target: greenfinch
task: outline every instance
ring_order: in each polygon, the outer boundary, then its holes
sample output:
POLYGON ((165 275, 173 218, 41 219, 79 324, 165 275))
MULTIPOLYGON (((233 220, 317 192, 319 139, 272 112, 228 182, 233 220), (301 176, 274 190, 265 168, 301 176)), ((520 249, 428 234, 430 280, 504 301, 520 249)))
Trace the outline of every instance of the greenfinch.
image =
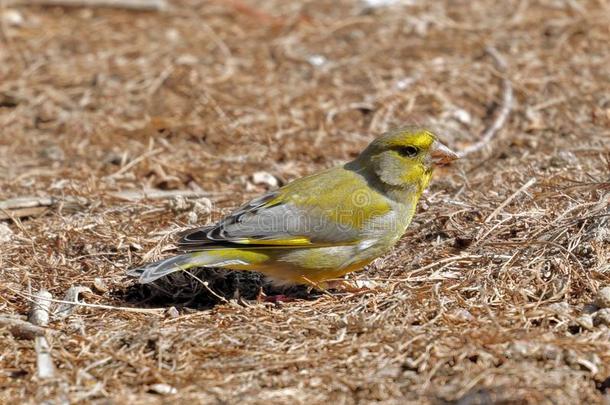
POLYGON ((401 237, 414 216, 417 202, 428 185, 435 166, 447 164, 458 158, 457 154, 441 143, 431 131, 417 127, 406 127, 387 132, 375 140, 353 161, 291 182, 280 188, 254 199, 214 225, 191 229, 180 234, 176 246, 185 253, 132 270, 128 274, 139 277, 140 283, 148 283, 171 273, 197 267, 210 267, 261 272, 272 279, 284 284, 306 284, 319 287, 350 272, 360 269, 389 250, 401 237))

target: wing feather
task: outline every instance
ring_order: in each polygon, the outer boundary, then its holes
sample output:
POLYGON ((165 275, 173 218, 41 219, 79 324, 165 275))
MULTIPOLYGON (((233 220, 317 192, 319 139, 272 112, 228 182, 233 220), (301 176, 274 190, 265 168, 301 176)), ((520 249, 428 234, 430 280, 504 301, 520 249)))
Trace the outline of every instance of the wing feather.
POLYGON ((386 199, 371 189, 361 177, 351 172, 336 173, 337 168, 317 175, 299 179, 283 188, 266 194, 247 203, 214 225, 188 230, 180 234, 177 244, 180 249, 194 250, 217 246, 270 246, 279 247, 300 246, 307 247, 343 244, 354 244, 358 242, 364 223, 372 216, 385 214, 390 208, 386 199), (364 206, 354 206, 353 196, 364 193, 369 203, 364 206), (351 181, 347 181, 346 176, 352 176, 351 181))

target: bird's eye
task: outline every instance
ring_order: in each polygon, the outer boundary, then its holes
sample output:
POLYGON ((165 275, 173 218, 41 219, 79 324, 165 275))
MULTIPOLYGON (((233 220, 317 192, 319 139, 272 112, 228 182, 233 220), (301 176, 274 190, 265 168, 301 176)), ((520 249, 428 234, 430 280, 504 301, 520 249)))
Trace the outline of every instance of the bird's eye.
POLYGON ((408 157, 414 157, 418 154, 418 150, 416 147, 412 146, 404 146, 406 147, 402 147, 399 149, 399 153, 403 156, 408 157))

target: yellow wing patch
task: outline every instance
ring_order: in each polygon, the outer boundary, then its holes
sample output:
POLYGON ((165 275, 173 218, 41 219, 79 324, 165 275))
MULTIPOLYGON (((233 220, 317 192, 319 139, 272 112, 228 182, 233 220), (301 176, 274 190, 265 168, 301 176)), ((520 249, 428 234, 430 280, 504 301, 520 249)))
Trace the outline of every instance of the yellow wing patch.
POLYGON ((294 237, 296 238, 280 239, 256 239, 252 238, 248 239, 240 239, 232 242, 236 243, 247 244, 263 245, 278 246, 294 246, 313 245, 309 238, 303 237, 294 237))

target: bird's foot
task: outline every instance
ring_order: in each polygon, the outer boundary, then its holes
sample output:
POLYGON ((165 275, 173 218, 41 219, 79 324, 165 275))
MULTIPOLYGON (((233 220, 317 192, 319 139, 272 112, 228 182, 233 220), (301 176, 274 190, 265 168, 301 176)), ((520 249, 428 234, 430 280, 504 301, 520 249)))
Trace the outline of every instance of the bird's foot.
POLYGON ((290 302, 297 301, 294 297, 282 294, 266 295, 261 287, 257 296, 256 301, 260 303, 271 303, 290 302))

